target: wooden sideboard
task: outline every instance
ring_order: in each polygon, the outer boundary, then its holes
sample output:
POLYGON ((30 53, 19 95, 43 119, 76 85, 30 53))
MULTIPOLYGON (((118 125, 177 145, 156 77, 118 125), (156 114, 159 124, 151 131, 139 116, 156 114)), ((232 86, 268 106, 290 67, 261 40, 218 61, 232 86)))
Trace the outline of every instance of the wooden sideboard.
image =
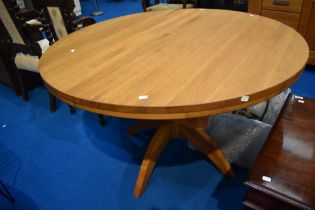
POLYGON ((274 19, 284 23, 290 26, 296 30, 305 38, 308 43, 310 50, 309 64, 315 65, 315 0, 249 0, 248 8, 248 12, 251 13, 260 15, 274 19))
POLYGON ((245 209, 266 210, 295 210, 299 209, 310 210, 315 210, 315 184, 314 180, 315 172, 315 100, 297 98, 293 95, 291 95, 284 106, 270 134, 251 169, 245 184, 248 190, 244 198, 243 202, 245 209))

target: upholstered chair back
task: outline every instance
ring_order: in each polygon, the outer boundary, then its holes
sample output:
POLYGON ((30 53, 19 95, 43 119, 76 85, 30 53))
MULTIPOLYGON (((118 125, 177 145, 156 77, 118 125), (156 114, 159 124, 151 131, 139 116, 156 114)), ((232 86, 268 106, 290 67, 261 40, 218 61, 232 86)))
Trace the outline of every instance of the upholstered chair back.
POLYGON ((67 35, 68 33, 65 25, 65 21, 63 19, 62 14, 59 7, 47 7, 47 10, 49 15, 55 32, 57 37, 59 39, 67 35))
POLYGON ((36 9, 43 11, 45 18, 49 19, 48 20, 48 23, 51 27, 52 32, 55 40, 59 39, 65 36, 73 31, 72 26, 70 23, 75 17, 74 13, 73 15, 73 10, 75 6, 74 1, 75 0, 32 0, 34 5, 36 9))
POLYGON ((10 58, 14 58, 15 67, 19 70, 23 70, 35 72, 38 72, 38 64, 39 58, 44 51, 43 48, 44 44, 49 46, 48 41, 42 40, 38 42, 34 41, 30 35, 31 31, 30 25, 28 24, 26 20, 21 14, 18 6, 16 0, 0 0, 0 19, 1 17, 0 26, 0 34, 2 43, 4 43, 9 53, 10 58), (41 47, 39 42, 44 43, 41 47))
MULTIPOLYGON (((3 24, 11 39, 14 44, 18 44, 25 45, 25 43, 17 27, 16 28, 16 24, 12 18, 8 10, 7 9, 7 5, 4 4, 9 3, 11 2, 5 2, 5 0, 1 0, 0 3, 0 17, 3 24)), ((4 33, 3 31, 0 33, 4 33)))

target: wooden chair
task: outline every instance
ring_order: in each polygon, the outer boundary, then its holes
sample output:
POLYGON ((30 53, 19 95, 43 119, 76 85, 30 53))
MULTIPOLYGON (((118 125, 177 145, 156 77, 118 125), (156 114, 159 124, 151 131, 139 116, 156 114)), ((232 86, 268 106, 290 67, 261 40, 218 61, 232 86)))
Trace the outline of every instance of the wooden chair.
MULTIPOLYGON (((38 11, 38 20, 42 25, 43 30, 49 43, 50 46, 56 41, 64 36, 81 28, 95 23, 94 19, 86 17, 77 18, 73 12, 75 6, 73 0, 32 0, 32 4, 34 8, 38 11)), ((56 110, 56 99, 53 95, 49 94, 50 102, 50 108, 52 112, 56 110)), ((70 113, 73 114, 75 113, 75 109, 71 106, 69 106, 70 113)))
POLYGON ((153 4, 150 3, 150 0, 142 0, 142 5, 144 12, 153 11, 163 10, 172 9, 180 9, 193 8, 197 7, 197 0, 192 0, 191 2, 187 2, 187 0, 167 0, 164 4, 163 2, 159 0, 155 0, 153 4))
POLYGON ((0 16, 1 20, 0 25, 0 34, 1 46, 0 50, 5 62, 4 63, 11 75, 16 76, 18 85, 19 85, 24 100, 28 100, 27 92, 32 89, 40 85, 41 81, 40 77, 38 73, 38 64, 39 58, 44 50, 48 47, 48 41, 45 47, 43 43, 46 41, 37 42, 33 40, 31 35, 34 29, 32 24, 27 24, 27 20, 21 14, 19 8, 14 0, 4 0, 0 2, 0 16), (42 45, 40 47, 40 42, 42 45))
POLYGON ((83 27, 91 25, 95 23, 94 19, 90 17, 77 17, 73 12, 75 5, 73 0, 32 0, 34 8, 40 11, 40 15, 41 17, 40 21, 44 24, 44 29, 50 44, 52 44, 59 39, 83 27))
MULTIPOLYGON (((94 19, 90 17, 76 17, 73 12, 75 5, 73 0, 32 0, 32 5, 33 3, 34 8, 40 11, 40 21, 43 25, 43 28, 50 45, 51 45, 56 41, 61 38, 79 29, 96 23, 94 19)), ((105 124, 105 120, 103 115, 98 115, 99 122, 103 127, 105 124)), ((73 106, 69 106, 71 114, 74 114, 76 112, 73 106)), ((50 97, 53 102, 55 105, 55 97, 50 97)))

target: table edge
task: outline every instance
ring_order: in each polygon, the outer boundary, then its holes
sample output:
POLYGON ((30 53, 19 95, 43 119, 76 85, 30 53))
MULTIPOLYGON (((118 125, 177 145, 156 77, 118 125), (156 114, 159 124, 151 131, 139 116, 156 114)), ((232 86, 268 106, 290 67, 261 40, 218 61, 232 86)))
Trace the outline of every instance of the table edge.
POLYGON ((224 101, 220 101, 215 103, 201 104, 186 106, 162 107, 149 107, 133 106, 131 107, 119 105, 106 104, 87 100, 68 95, 59 91, 51 86, 43 80, 44 84, 51 94, 72 106, 88 111, 111 116, 131 119, 164 120, 195 118, 209 116, 233 111, 251 106, 269 99, 279 94, 289 88, 300 76, 303 73, 305 65, 296 74, 279 84, 259 92, 249 95, 249 102, 241 102, 240 98, 231 99, 224 101))

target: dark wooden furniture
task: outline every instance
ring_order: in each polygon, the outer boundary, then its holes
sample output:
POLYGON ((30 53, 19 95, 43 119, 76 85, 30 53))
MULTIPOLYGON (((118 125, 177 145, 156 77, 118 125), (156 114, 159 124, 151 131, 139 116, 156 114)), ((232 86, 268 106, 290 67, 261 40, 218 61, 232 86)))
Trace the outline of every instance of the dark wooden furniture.
POLYGON ((248 191, 244 199, 243 204, 250 209, 266 209, 270 210, 295 209, 315 209, 315 183, 314 179, 315 175, 315 101, 308 99, 298 99, 292 94, 288 99, 281 113, 270 134, 250 172, 248 179, 244 184, 248 187, 248 191), (272 178, 270 182, 261 180, 263 176, 272 178))
POLYGON ((315 65, 315 0, 249 0, 248 12, 260 15, 274 19, 284 23, 290 26, 296 30, 307 40, 310 50, 310 56, 307 64, 315 65))
POLYGON ((142 7, 144 11, 145 12, 150 11, 154 11, 172 9, 180 9, 193 8, 197 7, 197 0, 193 0, 189 1, 185 0, 165 0, 167 1, 159 0, 154 0, 154 3, 151 3, 150 0, 142 0, 142 7))
MULTIPOLYGON (((75 5, 73 0, 44 0, 46 1, 38 0, 32 0, 32 3, 35 9, 39 11, 40 21, 43 25, 43 28, 45 32, 46 36, 49 41, 50 45, 51 45, 59 39, 69 34, 82 28, 96 23, 94 19, 90 17, 83 17, 85 16, 77 17, 73 12, 75 5)), ((105 126, 105 120, 103 115, 98 115, 98 119, 101 126, 105 126)), ((56 109, 56 100, 54 96, 50 94, 50 98, 52 102, 52 109, 56 109)), ((73 106, 69 105, 69 109, 71 114, 75 114, 75 110, 73 106)))
MULTIPOLYGON (((10 54, 10 50, 7 48, 11 46, 7 44, 10 38, 6 36, 1 36, 0 49, 0 82, 15 90, 16 95, 21 96, 21 88, 24 88, 25 93, 30 90, 36 87, 41 83, 40 79, 38 75, 31 72, 24 72, 19 74, 18 70, 17 70, 15 65, 10 54), (22 87, 21 82, 23 85, 22 87)), ((19 8, 17 8, 13 1, 12 7, 18 14, 21 19, 19 20, 30 20, 36 18, 36 11, 31 9, 15 10, 19 8)), ((29 25, 28 33, 29 31, 29 36, 30 40, 38 41, 38 40, 42 39, 40 30, 38 29, 42 26, 38 25, 29 25)), ((28 97, 23 97, 26 98, 28 97)))
MULTIPOLYGON (((0 40, 1 42, 0 47, 1 55, 5 69, 6 73, 9 77, 13 84, 18 83, 15 87, 20 89, 22 95, 25 100, 27 100, 27 91, 33 88, 38 86, 41 82, 40 78, 34 67, 26 62, 22 63, 22 59, 36 61, 41 54, 41 49, 36 40, 33 40, 31 35, 34 28, 30 25, 26 24, 27 19, 23 16, 14 0, 5 0, 0 2, 1 12, 0 19, 1 17, 0 26, 0 40), (25 67, 31 67, 29 68, 18 68, 17 63, 25 67)), ((36 62, 31 63, 35 64, 36 62)))
MULTIPOLYGON (((56 41, 61 38, 83 27, 94 24, 95 20, 89 17, 83 17, 77 18, 73 11, 75 6, 74 0, 44 0, 46 1, 38 0, 31 0, 34 7, 39 13, 40 18, 38 19, 42 22, 44 31, 48 40, 50 45, 51 45, 56 41)), ((56 98, 50 94, 51 110, 56 110, 56 98)), ((75 114, 75 110, 73 106, 69 105, 69 109, 71 114, 75 114)), ((100 116, 99 121, 102 126, 105 124, 103 119, 102 121, 100 116)))
POLYGON ((7 54, 9 52, 7 52, 5 44, 2 42, 0 42, 0 82, 8 86, 14 90, 17 96, 19 96, 21 95, 21 91, 17 76, 15 71, 9 71, 8 68, 7 64, 11 62, 12 63, 11 59, 10 58, 7 54))
POLYGON ((76 17, 73 11, 75 6, 74 1, 75 0, 32 0, 32 4, 36 10, 40 11, 40 20, 44 26, 44 30, 46 34, 47 38, 50 42, 52 44, 59 39, 83 27, 91 25, 95 23, 94 19, 90 17, 76 17))

